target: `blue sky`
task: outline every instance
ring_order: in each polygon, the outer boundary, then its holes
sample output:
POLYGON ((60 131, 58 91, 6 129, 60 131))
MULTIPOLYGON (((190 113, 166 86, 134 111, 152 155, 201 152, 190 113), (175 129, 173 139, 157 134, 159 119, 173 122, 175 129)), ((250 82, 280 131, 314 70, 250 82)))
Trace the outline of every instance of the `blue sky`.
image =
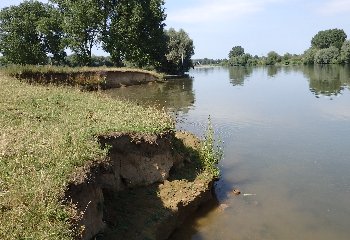
MULTIPOLYGON (((311 38, 319 31, 334 28, 344 29, 350 40, 350 0, 229 0, 167 0, 165 5, 167 16, 167 28, 172 27, 176 29, 183 28, 190 36, 193 39, 195 47, 195 54, 194 58, 227 58, 228 53, 233 46, 239 45, 243 47, 245 51, 254 55, 266 55, 269 51, 273 50, 281 54, 287 53, 285 52, 300 54, 310 46, 311 38)), ((10 5, 15 5, 21 2, 20 0, 0 0, 0 8, 10 5)), ((95 50, 95 54, 100 54, 102 50, 95 50)))

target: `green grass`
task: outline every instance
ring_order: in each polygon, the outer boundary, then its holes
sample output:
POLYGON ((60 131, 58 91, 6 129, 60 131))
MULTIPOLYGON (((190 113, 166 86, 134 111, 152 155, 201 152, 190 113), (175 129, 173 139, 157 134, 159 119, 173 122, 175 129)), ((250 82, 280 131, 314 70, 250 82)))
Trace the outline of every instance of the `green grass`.
POLYGON ((90 161, 103 161, 108 153, 101 149, 97 140, 97 136, 112 132, 128 132, 156 134, 175 128, 172 120, 165 112, 150 108, 144 108, 129 102, 114 100, 104 97, 100 92, 84 93, 75 88, 29 85, 0 73, 0 239, 72 239, 75 233, 70 227, 70 220, 77 216, 74 210, 61 202, 65 189, 77 168, 84 165, 90 161))

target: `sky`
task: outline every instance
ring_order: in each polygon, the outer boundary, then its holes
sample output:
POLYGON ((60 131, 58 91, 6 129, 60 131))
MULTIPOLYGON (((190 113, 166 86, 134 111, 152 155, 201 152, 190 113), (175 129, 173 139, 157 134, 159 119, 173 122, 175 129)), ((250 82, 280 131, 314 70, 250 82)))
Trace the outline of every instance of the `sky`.
MULTIPOLYGON (((195 51, 194 58, 207 58, 218 59, 227 58, 230 50, 235 46, 242 46, 246 53, 261 56, 266 55, 270 51, 275 51, 282 55, 286 53, 300 54, 310 47, 312 37, 320 31, 334 28, 343 29, 350 40, 350 0, 214 0, 165 0, 165 11, 167 15, 166 28, 184 29, 194 41, 195 51)), ((24 1, 18 0, 0 0, 0 8, 12 5, 16 5, 24 1)), ((95 49, 95 55, 103 54, 102 49, 95 49)))

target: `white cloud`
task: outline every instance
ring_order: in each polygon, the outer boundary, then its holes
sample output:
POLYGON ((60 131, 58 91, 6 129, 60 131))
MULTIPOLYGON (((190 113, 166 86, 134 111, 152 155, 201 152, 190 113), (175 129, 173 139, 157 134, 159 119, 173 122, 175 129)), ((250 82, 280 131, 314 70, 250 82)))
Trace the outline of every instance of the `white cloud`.
POLYGON ((281 1, 282 0, 244 0, 246 1, 238 0, 197 0, 195 5, 183 9, 179 11, 168 12, 168 21, 182 23, 212 23, 239 18, 249 14, 255 13, 264 10, 269 3, 281 1))
POLYGON ((327 0, 329 1, 325 1, 325 3, 318 8, 319 12, 326 15, 333 15, 341 13, 350 13, 350 1, 348 0, 327 0))

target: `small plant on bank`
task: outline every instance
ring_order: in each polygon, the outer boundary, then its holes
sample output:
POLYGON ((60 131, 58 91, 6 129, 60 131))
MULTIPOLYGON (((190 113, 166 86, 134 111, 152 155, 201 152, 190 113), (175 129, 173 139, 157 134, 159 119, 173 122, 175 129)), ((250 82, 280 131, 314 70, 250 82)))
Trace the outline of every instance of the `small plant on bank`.
POLYGON ((204 165, 205 170, 212 174, 215 179, 219 178, 220 172, 220 171, 217 165, 219 161, 222 157, 223 155, 223 151, 221 147, 219 146, 215 146, 214 131, 211 120, 210 116, 209 115, 208 122, 208 126, 205 134, 204 139, 201 143, 200 149, 199 150, 200 158, 204 165))

